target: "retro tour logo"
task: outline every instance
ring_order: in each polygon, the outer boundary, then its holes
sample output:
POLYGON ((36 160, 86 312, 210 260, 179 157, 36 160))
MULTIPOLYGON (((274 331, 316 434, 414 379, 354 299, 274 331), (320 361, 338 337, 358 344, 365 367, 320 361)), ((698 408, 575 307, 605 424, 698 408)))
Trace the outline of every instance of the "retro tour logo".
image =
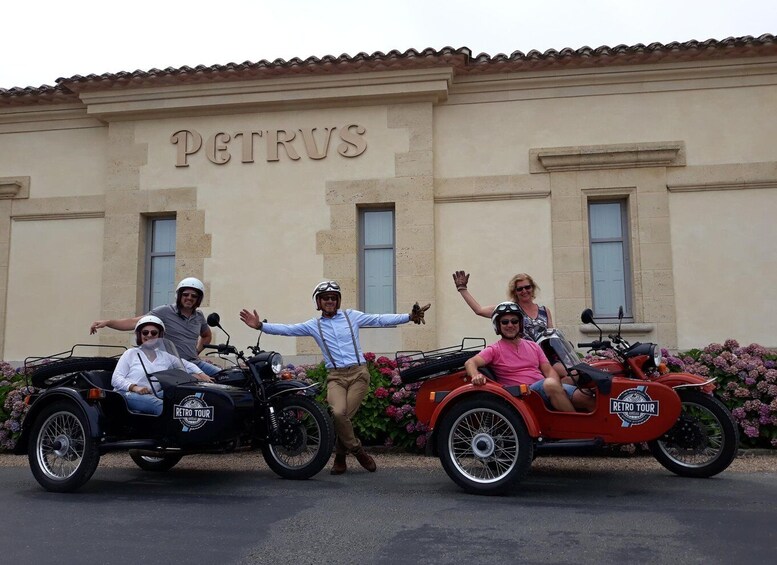
POLYGON ((203 393, 196 393, 195 395, 187 396, 178 404, 174 405, 174 418, 182 422, 184 432, 198 429, 214 419, 214 408, 206 404, 202 399, 203 393))
POLYGON ((623 391, 616 399, 610 399, 610 413, 615 414, 622 420, 622 427, 627 427, 644 424, 649 418, 659 415, 659 402, 652 400, 650 396, 645 392, 646 386, 640 386, 623 391))

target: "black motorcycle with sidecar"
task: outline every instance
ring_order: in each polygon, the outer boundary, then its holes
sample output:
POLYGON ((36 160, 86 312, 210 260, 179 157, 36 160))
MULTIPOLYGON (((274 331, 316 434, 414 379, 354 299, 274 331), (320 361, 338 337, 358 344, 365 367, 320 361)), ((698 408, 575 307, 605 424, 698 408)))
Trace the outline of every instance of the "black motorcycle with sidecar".
MULTIPOLYGON (((215 454, 260 448, 268 466, 282 478, 307 479, 321 471, 328 461, 334 445, 334 428, 327 410, 315 400, 316 385, 279 378, 284 361, 279 353, 261 350, 258 343, 248 348, 252 355, 248 357, 231 345, 227 333, 227 344, 207 346, 221 354, 235 357, 234 366, 217 374, 212 383, 198 381, 185 371, 172 343, 161 339, 159 346, 179 360, 170 369, 145 374, 150 387, 163 398, 163 408, 160 416, 130 411, 123 393, 113 390, 111 378, 119 356, 86 357, 75 354, 90 346, 76 345, 69 351, 45 357, 28 358, 25 362, 29 382, 36 390, 25 399, 30 408, 22 424, 22 430, 15 449, 16 454, 27 453, 33 475, 46 490, 58 492, 74 491, 88 481, 96 469, 101 455, 113 451, 126 450, 139 467, 148 471, 168 471, 186 455, 208 453, 215 454)), ((218 314, 210 314, 207 323, 220 328, 218 314)))

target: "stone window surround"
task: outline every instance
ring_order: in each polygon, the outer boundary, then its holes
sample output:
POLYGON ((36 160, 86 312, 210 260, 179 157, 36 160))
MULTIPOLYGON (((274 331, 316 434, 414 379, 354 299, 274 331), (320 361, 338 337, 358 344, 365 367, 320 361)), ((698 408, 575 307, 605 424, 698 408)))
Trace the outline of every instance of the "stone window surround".
MULTIPOLYGON (((101 307, 101 316, 106 319, 128 318, 143 314, 145 279, 145 248, 148 218, 176 216, 176 244, 175 277, 177 281, 186 276, 193 276, 205 280, 203 275, 205 259, 211 256, 211 235, 205 232, 205 211, 197 208, 197 187, 176 187, 154 190, 140 190, 140 171, 147 161, 148 144, 135 142, 135 125, 131 122, 114 122, 108 124, 108 157, 116 166, 110 168, 106 180, 104 203, 105 218, 101 307)), ((106 344, 121 344, 126 337, 117 332, 99 332, 100 342, 106 344)), ((209 303, 209 285, 205 281, 206 289, 203 306, 209 303)))
MULTIPOLYGON (((325 187, 330 216, 330 229, 316 233, 316 252, 323 256, 323 278, 338 280, 343 288, 342 302, 345 307, 358 304, 359 208, 393 206, 395 214, 395 252, 396 308, 398 312, 409 312, 414 301, 434 303, 435 281, 433 149, 432 144, 433 104, 428 102, 387 105, 387 126, 407 130, 408 150, 394 155, 395 170, 394 177, 348 181, 327 181, 325 187)), ((427 325, 404 324, 391 331, 400 331, 402 350, 429 350, 437 348, 437 334, 432 312, 427 325)), ((311 338, 297 338, 297 355, 320 355, 320 350, 311 338)))
POLYGON ((591 296, 590 247, 588 224, 588 202, 599 199, 626 199, 629 218, 633 312, 633 322, 629 322, 629 331, 644 339, 656 340, 671 348, 677 345, 675 302, 672 277, 668 198, 666 187, 666 168, 685 166, 685 144, 677 141, 607 145, 530 149, 530 169, 532 173, 548 175, 551 188, 551 216, 553 240, 553 266, 557 325, 571 335, 592 331, 589 326, 571 323, 588 304, 591 296), (648 324, 648 319, 657 321, 648 324))

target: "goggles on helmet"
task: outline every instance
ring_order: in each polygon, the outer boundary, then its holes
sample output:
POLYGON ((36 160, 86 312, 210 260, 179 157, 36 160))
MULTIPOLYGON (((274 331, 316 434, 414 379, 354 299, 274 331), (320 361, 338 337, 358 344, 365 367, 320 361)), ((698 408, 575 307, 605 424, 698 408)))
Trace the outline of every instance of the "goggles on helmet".
POLYGON ((518 304, 511 302, 502 302, 496 306, 491 316, 492 324, 495 332, 499 335, 501 335, 498 327, 498 319, 502 316, 509 313, 515 314, 519 316, 522 321, 524 313, 518 304))
POLYGON ((340 292, 340 288, 339 284, 334 281, 324 281, 319 283, 315 289, 313 295, 314 297, 319 294, 329 291, 330 292, 340 292))

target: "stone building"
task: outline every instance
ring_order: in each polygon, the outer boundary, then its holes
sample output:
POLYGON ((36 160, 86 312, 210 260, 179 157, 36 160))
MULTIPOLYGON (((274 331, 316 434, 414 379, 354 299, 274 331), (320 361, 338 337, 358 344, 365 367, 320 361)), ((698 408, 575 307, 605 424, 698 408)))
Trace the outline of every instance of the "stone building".
MULTIPOLYGON (((467 48, 381 53, 78 76, 56 80, 56 86, 0 89, 0 357, 10 361, 67 349, 76 342, 129 343, 128 336, 107 330, 90 339, 87 328, 94 319, 134 316, 169 300, 176 280, 188 275, 202 278, 208 290, 203 311, 219 311, 234 344, 251 345, 257 336, 237 320, 240 307, 254 307, 270 321, 299 322, 312 316, 311 288, 321 279, 336 278, 344 288, 344 305, 372 311, 408 311, 414 301, 432 303, 427 325, 362 330, 364 349, 379 352, 449 346, 468 336, 494 337, 488 320, 474 316, 455 291, 450 274, 458 268, 471 272, 470 291, 485 305, 504 300, 507 280, 516 272, 530 272, 542 289, 538 297, 573 342, 591 336, 578 320, 581 309, 591 306, 602 323, 611 324, 618 305, 624 306, 626 337, 684 349, 730 338, 777 347, 775 280, 777 273, 777 148, 777 43, 773 35, 707 41, 475 56, 467 48)), ((319 352, 312 341, 266 336, 262 343, 300 361, 319 352)))

